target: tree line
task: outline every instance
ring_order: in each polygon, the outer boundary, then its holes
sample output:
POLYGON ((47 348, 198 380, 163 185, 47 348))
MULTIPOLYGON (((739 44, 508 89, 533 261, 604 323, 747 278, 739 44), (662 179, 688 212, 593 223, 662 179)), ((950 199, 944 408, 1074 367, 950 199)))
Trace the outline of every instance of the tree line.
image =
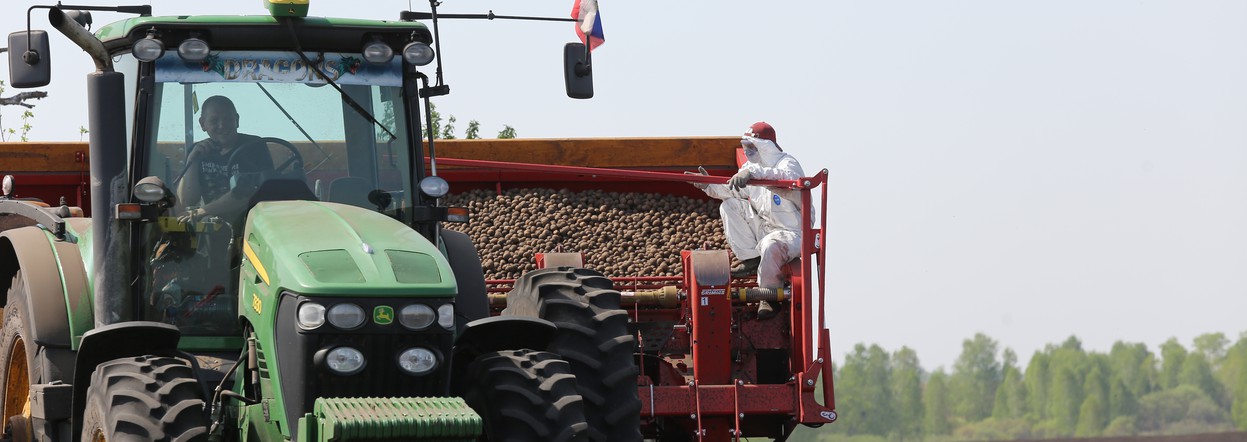
POLYGON ((1208 333, 1195 338, 1191 349, 1173 338, 1160 345, 1157 354, 1141 343, 1116 342, 1108 353, 1085 351, 1080 340, 1073 336, 1034 353, 1025 367, 1020 367, 1015 353, 981 332, 963 342, 962 351, 950 371, 941 367, 930 373, 923 369, 914 350, 904 347, 892 353, 876 345, 857 344, 836 369, 833 376, 839 422, 814 430, 797 430, 792 440, 918 441, 923 440, 996 440, 1207 433, 1247 429, 1247 331, 1233 343, 1222 333, 1208 333))

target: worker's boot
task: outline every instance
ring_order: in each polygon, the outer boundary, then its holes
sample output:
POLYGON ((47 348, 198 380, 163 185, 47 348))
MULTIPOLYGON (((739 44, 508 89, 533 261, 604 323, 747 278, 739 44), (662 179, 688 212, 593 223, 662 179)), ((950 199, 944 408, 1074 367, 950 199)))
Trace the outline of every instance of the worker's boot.
POLYGON ((760 260, 760 257, 756 257, 740 261, 740 263, 730 269, 730 274, 732 277, 739 278, 747 277, 756 275, 760 260))
POLYGON ((762 320, 769 319, 775 317, 777 313, 770 303, 764 300, 758 301, 757 318, 762 320))

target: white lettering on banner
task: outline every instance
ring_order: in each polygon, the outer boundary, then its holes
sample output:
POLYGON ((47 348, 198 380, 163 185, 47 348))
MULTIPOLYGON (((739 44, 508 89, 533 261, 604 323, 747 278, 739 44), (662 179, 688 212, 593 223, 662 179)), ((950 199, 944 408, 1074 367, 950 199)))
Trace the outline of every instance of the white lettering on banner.
MULTIPOLYGON (((161 82, 294 82, 319 84, 326 82, 315 70, 310 68, 297 53, 270 51, 222 51, 211 54, 201 62, 189 63, 182 60, 175 54, 167 54, 156 61, 156 81, 161 82)), ((365 63, 360 54, 340 53, 316 53, 312 58, 321 72, 329 79, 338 83, 386 86, 401 86, 401 59, 397 58, 388 63, 365 63)))
POLYGON ((700 292, 704 295, 722 295, 726 294, 725 289, 704 289, 700 292))

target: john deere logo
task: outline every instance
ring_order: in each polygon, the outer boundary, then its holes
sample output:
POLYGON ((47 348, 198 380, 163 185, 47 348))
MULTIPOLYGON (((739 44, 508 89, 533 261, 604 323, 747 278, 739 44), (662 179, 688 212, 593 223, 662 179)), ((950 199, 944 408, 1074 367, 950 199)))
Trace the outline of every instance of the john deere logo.
POLYGON ((392 323, 394 319, 394 312, 392 307, 382 305, 374 308, 373 315, 373 319, 376 324, 383 325, 388 325, 392 323))

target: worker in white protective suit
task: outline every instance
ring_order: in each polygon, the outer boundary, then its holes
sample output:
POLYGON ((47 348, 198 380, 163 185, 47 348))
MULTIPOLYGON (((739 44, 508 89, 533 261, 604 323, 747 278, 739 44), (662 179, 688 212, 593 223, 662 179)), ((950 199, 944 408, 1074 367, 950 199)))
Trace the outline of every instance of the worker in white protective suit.
MULTIPOLYGON (((752 125, 742 138, 741 143, 747 160, 727 184, 713 184, 693 183, 712 197, 721 200, 720 211, 729 245, 740 263, 731 269, 732 277, 746 277, 757 273, 759 288, 781 290, 785 284, 781 279, 782 267, 800 255, 802 232, 799 192, 795 190, 747 185, 750 180, 796 180, 805 176, 802 167, 794 157, 782 151, 777 143, 774 129, 769 123, 759 122, 752 125)), ((758 315, 763 318, 773 316, 775 310, 765 301, 760 301, 758 315)))

